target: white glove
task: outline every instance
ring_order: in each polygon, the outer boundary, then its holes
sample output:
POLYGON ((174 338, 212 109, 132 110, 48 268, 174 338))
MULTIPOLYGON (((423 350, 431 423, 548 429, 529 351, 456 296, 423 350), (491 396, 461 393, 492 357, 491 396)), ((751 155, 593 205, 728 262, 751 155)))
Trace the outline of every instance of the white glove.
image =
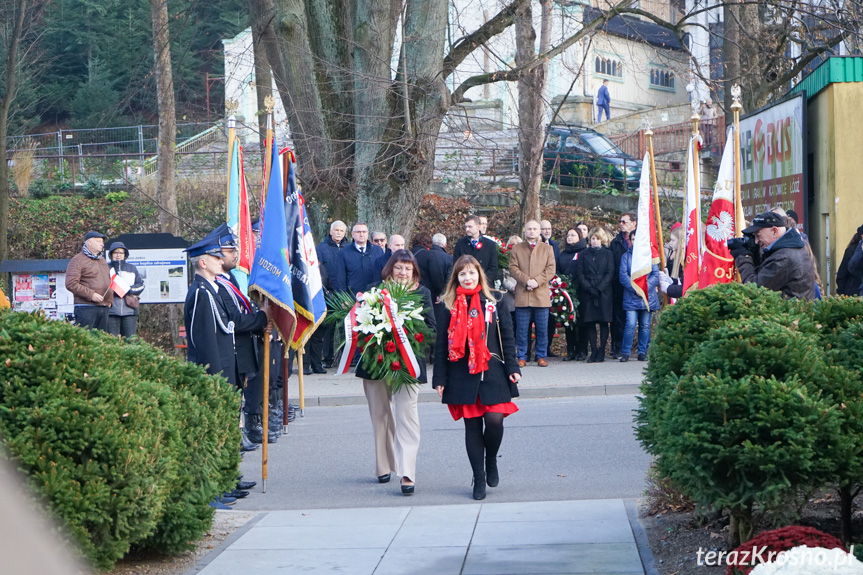
POLYGON ((659 283, 660 289, 663 293, 667 293, 668 287, 674 283, 672 279, 665 272, 659 271, 659 283))

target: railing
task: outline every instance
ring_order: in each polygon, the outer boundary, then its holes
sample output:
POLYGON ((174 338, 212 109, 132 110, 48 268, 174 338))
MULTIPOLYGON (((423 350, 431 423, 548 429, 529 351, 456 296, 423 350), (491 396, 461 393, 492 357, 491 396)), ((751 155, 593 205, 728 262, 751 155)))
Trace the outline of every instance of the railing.
MULTIPOLYGON (((653 130, 654 155, 685 151, 692 133, 692 122, 682 123, 659 127, 653 130)), ((703 120, 700 124, 700 132, 704 141, 701 149, 706 149, 715 154, 721 154, 725 141, 725 120, 723 116, 710 120, 703 120)), ((631 134, 610 137, 623 151, 636 158, 642 158, 647 150, 647 141, 643 129, 631 134)))
MULTIPOLYGON (((187 154, 198 150, 202 147, 219 139, 224 135, 224 130, 223 123, 219 122, 204 131, 193 136, 175 145, 175 152, 179 154, 187 154)), ((144 161, 143 170, 143 175, 148 176, 157 171, 158 165, 158 156, 153 156, 144 161)))

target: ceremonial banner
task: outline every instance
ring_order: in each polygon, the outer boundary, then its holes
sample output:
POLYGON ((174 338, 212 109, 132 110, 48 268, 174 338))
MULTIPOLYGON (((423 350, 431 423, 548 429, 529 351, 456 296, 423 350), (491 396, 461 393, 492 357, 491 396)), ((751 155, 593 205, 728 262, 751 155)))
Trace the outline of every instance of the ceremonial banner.
POLYGON ((285 159, 287 178, 285 205, 285 215, 287 231, 289 262, 296 323, 296 329, 290 346, 296 350, 301 349, 326 315, 326 304, 323 291, 321 274, 314 240, 304 205, 304 200, 295 178, 293 153, 289 150, 284 150, 281 156, 285 159))
POLYGON ((717 283, 731 283, 734 278, 734 260, 728 249, 727 240, 735 235, 737 223, 734 216, 734 148, 733 128, 729 128, 713 194, 713 198, 705 229, 704 248, 698 285, 701 289, 717 283))
POLYGON ((243 294, 248 294, 249 275, 254 255, 254 238, 251 226, 247 184, 244 172, 242 147, 239 146, 239 141, 235 138, 228 176, 229 183, 228 187, 227 210, 226 222, 232 233, 237 238, 238 260, 234 273, 243 294))
MULTIPOLYGON (((271 308, 271 315, 275 326, 285 342, 291 342, 295 331, 296 321, 291 283, 291 273, 288 255, 288 242, 286 230, 284 192, 281 170, 277 149, 273 148, 272 166, 262 213, 260 247, 256 250, 250 276, 249 292, 259 294, 269 301, 271 308)), ((288 354, 288 346, 284 346, 285 354, 288 354)))
POLYGON ((636 236, 634 241, 630 275, 631 279, 631 285, 636 292, 645 302, 649 309, 648 278, 654 264, 659 264, 659 251, 657 242, 655 217, 652 193, 650 182, 651 178, 649 156, 646 152, 644 158, 639 187, 639 200, 638 204, 636 236))
POLYGON ((700 169, 696 163, 693 146, 697 144, 694 136, 690 141, 687 156, 686 195, 684 207, 685 251, 683 286, 683 295, 693 288, 698 288, 701 257, 701 228, 700 215, 698 211, 698 191, 695 184, 695 170, 700 169))

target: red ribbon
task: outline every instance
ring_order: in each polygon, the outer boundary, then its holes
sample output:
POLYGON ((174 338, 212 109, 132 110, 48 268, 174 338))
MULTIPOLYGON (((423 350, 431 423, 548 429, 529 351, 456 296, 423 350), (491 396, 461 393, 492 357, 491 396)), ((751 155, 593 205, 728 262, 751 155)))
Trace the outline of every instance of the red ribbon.
POLYGON ((558 289, 563 295, 568 302, 570 311, 574 311, 574 306, 571 298, 568 293, 565 289, 561 287, 562 282, 557 278, 552 280, 551 286, 558 289))
POLYGON ((383 300, 383 304, 390 322, 394 339, 400 354, 411 376, 415 378, 419 375, 419 364, 410 344, 404 327, 396 324, 396 312, 395 305, 387 289, 383 289, 381 293, 383 300))
POLYGON ((352 360, 357 348, 359 337, 359 332, 354 329, 357 325, 356 310, 363 300, 361 293, 358 293, 356 302, 344 320, 345 337, 346 341, 336 374, 337 375, 348 373, 352 360))

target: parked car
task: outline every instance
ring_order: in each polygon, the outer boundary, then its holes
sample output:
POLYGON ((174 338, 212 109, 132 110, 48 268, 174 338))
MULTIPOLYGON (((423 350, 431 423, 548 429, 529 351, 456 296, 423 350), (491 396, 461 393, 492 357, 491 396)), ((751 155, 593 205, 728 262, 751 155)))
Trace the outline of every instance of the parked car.
POLYGON ((572 186, 596 188, 605 185, 614 187, 621 190, 638 188, 643 162, 626 153, 604 135, 588 128, 568 126, 551 126, 543 153, 543 162, 544 178, 546 182, 572 186))

